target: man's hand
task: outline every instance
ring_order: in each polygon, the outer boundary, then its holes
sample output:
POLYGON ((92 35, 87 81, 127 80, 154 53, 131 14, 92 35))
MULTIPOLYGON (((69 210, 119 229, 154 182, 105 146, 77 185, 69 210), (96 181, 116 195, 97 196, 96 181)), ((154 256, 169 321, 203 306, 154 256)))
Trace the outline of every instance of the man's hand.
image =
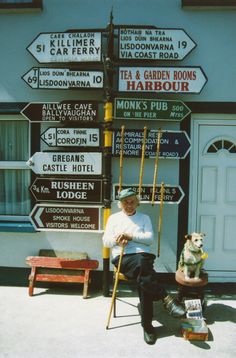
POLYGON ((126 234, 122 233, 124 234, 119 235, 116 240, 116 242, 118 245, 125 246, 129 243, 128 242, 132 240, 132 236, 127 234, 126 234))

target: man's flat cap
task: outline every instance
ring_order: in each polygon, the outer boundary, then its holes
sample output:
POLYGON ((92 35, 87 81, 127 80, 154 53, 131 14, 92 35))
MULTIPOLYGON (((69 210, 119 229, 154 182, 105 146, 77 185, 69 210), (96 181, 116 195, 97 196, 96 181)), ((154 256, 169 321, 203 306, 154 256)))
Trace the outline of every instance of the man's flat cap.
POLYGON ((135 196, 137 195, 135 191, 133 189, 129 188, 121 190, 119 194, 118 195, 118 200, 121 201, 124 199, 129 198, 127 197, 135 196))

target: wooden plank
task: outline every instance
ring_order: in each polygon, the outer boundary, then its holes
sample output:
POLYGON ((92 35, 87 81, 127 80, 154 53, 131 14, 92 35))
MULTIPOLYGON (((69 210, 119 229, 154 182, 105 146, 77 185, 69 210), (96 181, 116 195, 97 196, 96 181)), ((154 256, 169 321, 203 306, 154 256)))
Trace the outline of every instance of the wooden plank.
POLYGON ((86 259, 78 260, 59 258, 52 257, 34 256, 30 256, 26 258, 26 263, 31 266, 39 267, 52 268, 76 269, 97 269, 98 267, 98 261, 96 260, 90 260, 86 259))
POLYGON ((74 283, 84 283, 85 279, 84 276, 75 276, 59 275, 41 274, 36 274, 36 281, 49 282, 67 282, 74 283))

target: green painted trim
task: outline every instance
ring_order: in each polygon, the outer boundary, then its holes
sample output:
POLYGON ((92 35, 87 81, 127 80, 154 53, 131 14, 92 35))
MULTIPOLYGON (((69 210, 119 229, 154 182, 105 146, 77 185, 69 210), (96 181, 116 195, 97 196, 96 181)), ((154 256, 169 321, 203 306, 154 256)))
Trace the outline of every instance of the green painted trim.
POLYGON ((6 222, 0 222, 0 232, 29 232, 33 233, 37 232, 34 228, 32 224, 29 222, 8 222, 4 221, 6 222))

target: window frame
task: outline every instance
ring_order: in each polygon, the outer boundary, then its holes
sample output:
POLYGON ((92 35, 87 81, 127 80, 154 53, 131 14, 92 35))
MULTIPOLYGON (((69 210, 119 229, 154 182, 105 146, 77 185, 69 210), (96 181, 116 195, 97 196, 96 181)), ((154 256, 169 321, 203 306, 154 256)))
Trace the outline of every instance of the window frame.
POLYGON ((10 13, 15 12, 19 13, 26 12, 37 12, 43 10, 43 0, 31 0, 33 1, 14 3, 6 3, 8 2, 2 3, 0 1, 0 13, 10 13))
POLYGON ((230 9, 236 9, 236 0, 181 0, 182 6, 182 8, 189 8, 208 9, 225 9, 223 8, 230 9))
MULTIPOLYGON (((19 114, 11 115, 4 114, 0 114, 0 126, 2 121, 21 121, 28 122, 28 134, 29 132, 28 141, 28 156, 30 159, 31 155, 31 123, 29 122, 19 114)), ((15 169, 20 170, 29 170, 29 168, 24 160, 14 161, 0 160, 0 170, 13 170, 15 169)), ((23 222, 28 222, 30 221, 29 217, 30 213, 29 211, 28 215, 6 215, 0 214, 0 227, 2 223, 23 222)), ((29 198, 31 201, 31 197, 29 193, 29 198)))

